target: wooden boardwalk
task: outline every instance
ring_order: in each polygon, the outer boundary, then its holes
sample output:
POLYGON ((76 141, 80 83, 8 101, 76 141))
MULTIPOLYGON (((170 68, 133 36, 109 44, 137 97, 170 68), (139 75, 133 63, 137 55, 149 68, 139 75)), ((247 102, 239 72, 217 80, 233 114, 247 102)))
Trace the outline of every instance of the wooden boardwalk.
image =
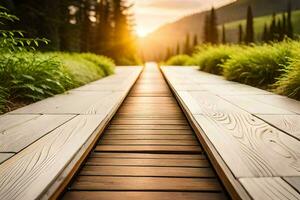
POLYGON ((300 198, 300 121, 300 102, 262 90, 249 86, 225 80, 221 77, 198 71, 196 68, 188 67, 163 67, 162 70, 168 82, 180 104, 183 108, 191 124, 194 128, 203 146, 219 175, 225 183, 226 187, 230 194, 236 195, 243 199, 248 199, 269 200, 280 199, 299 200, 300 198))
POLYGON ((128 200, 153 200, 157 199, 166 200, 227 199, 220 182, 205 155, 199 143, 158 68, 154 65, 146 67, 144 71, 116 114, 91 154, 63 197, 63 199, 72 200, 80 199, 91 200, 128 200))

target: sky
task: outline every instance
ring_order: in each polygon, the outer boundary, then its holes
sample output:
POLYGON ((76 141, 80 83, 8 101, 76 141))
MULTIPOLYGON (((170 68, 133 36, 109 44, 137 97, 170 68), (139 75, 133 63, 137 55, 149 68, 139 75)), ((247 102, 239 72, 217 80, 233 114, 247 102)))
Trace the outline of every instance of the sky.
POLYGON ((133 10, 135 14, 136 26, 136 31, 139 37, 143 37, 152 32, 164 24, 168 23, 173 22, 180 18, 193 13, 209 9, 213 6, 216 7, 229 3, 235 0, 131 0, 134 2, 134 6, 133 10))

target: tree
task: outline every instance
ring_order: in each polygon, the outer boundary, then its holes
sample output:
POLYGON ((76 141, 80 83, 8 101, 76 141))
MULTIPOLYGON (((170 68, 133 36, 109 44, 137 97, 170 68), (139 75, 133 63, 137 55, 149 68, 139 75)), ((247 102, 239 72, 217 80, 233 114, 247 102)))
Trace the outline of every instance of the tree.
POLYGON ((222 26, 222 44, 226 44, 226 31, 224 23, 222 26))
POLYGON ((165 60, 167 60, 172 56, 172 52, 170 47, 169 46, 166 50, 166 53, 165 60))
POLYGON ((293 31, 292 16, 292 5, 290 0, 289 0, 287 10, 287 35, 288 37, 293 39, 294 37, 293 31))
POLYGON ((239 24, 238 29, 238 41, 240 44, 243 43, 243 28, 242 24, 239 24))
POLYGON ((188 55, 191 54, 191 47, 190 44, 191 46, 190 42, 191 44, 190 40, 190 36, 189 32, 186 36, 186 38, 184 48, 184 53, 188 55))
POLYGON ((181 54, 180 45, 178 41, 176 48, 176 53, 177 55, 181 54))
POLYGON ((246 31, 245 41, 247 44, 255 42, 254 41, 254 32, 253 15, 251 6, 248 6, 247 13, 246 31))
POLYGON ((269 42, 269 35, 268 26, 266 23, 264 26, 264 29, 262 37, 262 41, 265 42, 269 42))
POLYGON ((276 40, 276 14, 275 12, 272 16, 272 20, 271 22, 269 35, 269 39, 272 41, 276 40))
POLYGON ((198 45, 198 37, 196 33, 194 36, 193 43, 193 47, 199 46, 198 45))
POLYGON ((205 25, 204 29, 205 33, 204 32, 205 39, 204 37, 204 42, 213 44, 217 44, 219 39, 218 36, 217 19, 216 11, 215 10, 213 6, 209 14, 207 14, 205 20, 205 25))

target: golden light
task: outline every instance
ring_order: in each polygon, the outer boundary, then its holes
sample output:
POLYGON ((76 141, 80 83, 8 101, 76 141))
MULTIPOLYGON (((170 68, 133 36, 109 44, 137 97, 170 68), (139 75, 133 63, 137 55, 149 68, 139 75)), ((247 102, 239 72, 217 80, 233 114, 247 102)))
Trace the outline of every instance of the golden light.
POLYGON ((146 36, 147 36, 148 32, 148 31, 142 28, 139 28, 136 30, 137 36, 142 38, 146 36))

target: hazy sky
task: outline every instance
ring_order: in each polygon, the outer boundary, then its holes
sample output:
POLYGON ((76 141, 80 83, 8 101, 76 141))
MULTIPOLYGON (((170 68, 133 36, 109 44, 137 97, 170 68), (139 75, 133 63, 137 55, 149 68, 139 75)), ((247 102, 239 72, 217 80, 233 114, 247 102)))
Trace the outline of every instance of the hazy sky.
POLYGON ((217 7, 224 4, 234 1, 235 0, 131 0, 134 1, 135 6, 134 8, 136 23, 137 24, 136 29, 139 36, 143 36, 153 31, 163 24, 175 21, 177 19, 186 15, 203 10, 211 8, 213 6, 217 7))

